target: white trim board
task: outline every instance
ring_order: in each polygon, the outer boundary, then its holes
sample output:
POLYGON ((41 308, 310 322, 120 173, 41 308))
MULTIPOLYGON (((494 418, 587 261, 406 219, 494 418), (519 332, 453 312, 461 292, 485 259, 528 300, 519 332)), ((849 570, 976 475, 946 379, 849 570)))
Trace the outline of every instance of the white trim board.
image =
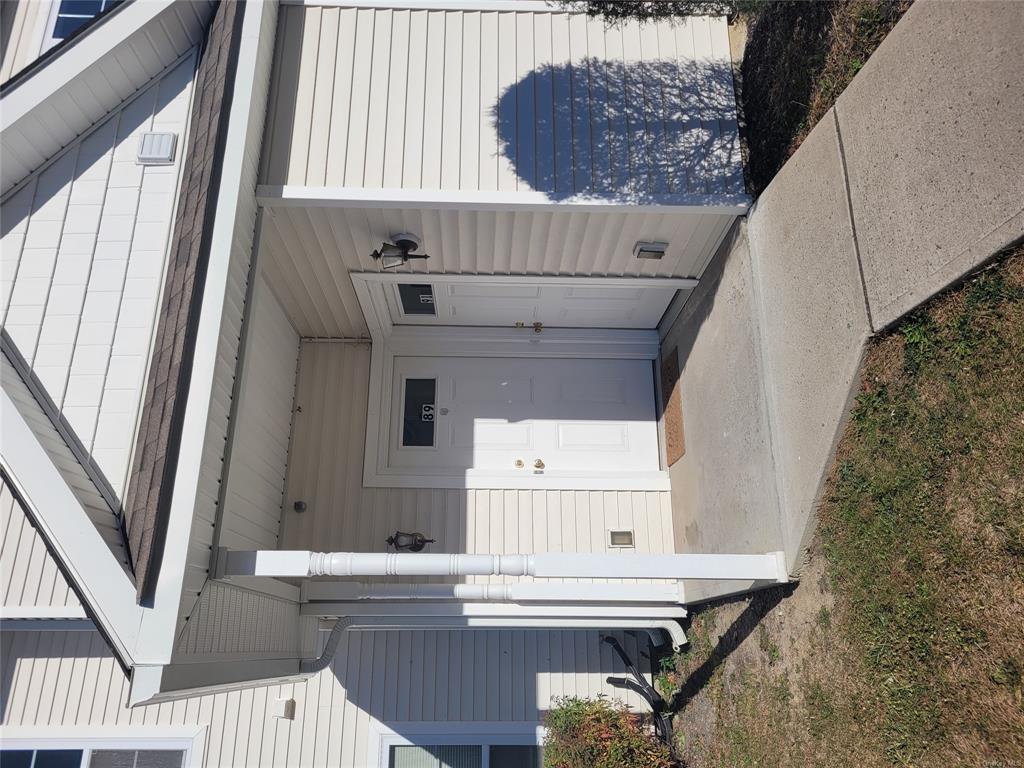
POLYGON ((117 656, 126 664, 133 663, 140 628, 145 612, 136 602, 135 586, 108 549, 101 536, 6 391, 0 389, 0 442, 3 446, 0 462, 6 479, 55 553, 92 612, 97 623, 113 646, 117 656))
POLYGON ((407 188, 323 187, 260 184, 256 189, 257 203, 266 208, 294 207, 395 208, 445 209, 486 211, 490 210, 537 211, 560 210, 635 213, 660 213, 744 215, 752 202, 748 195, 653 194, 631 197, 610 194, 603 197, 578 195, 563 199, 553 199, 541 191, 493 192, 407 188))

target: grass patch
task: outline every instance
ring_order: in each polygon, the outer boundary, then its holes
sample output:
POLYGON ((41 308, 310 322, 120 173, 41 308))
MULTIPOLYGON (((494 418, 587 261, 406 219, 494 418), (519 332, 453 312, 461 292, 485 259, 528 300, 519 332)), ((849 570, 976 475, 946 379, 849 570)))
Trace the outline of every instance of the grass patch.
POLYGON ((1019 670, 1024 663, 1024 291, 1024 250, 908 319, 897 331, 875 342, 867 357, 863 381, 821 513, 821 535, 842 613, 842 626, 861 653, 880 711, 885 754, 891 763, 922 765, 1009 765, 1024 759, 1024 708, 1021 703, 1019 670))
POLYGON ((757 6, 748 15, 748 38, 738 79, 749 159, 749 184, 753 193, 760 193, 828 110, 910 5, 912 0, 838 0, 834 2, 772 2, 757 6))

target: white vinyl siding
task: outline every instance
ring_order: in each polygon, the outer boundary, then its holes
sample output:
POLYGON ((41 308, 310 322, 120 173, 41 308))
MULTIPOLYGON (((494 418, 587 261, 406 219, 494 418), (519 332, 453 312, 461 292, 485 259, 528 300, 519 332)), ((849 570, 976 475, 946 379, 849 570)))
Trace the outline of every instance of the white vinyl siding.
MULTIPOLYGON (((80 70, 72 72, 66 84, 29 112, 4 128, 0 141, 4 162, 0 172, 0 189, 5 193, 42 166, 62 148, 74 143, 82 136, 107 119, 108 114, 133 97, 172 62, 202 41, 212 5, 208 0, 195 0, 191 2, 170 3, 161 11, 158 4, 136 4, 138 9, 122 8, 117 15, 148 17, 150 9, 156 11, 149 20, 107 52, 80 70)), ((13 97, 25 88, 48 88, 42 69, 4 97, 13 97)), ((12 74, 32 62, 39 54, 38 46, 35 51, 25 50, 25 58, 9 62, 5 57, 4 66, 10 65, 12 74)), ((42 5, 38 23, 45 25, 49 17, 50 4, 24 0, 17 2, 18 6, 42 5)), ((74 44, 61 55, 75 56, 86 47, 74 44)), ((42 37, 41 33, 34 45, 39 46, 42 37)))
POLYGON ((299 348, 299 338, 261 274, 256 274, 254 287, 234 436, 230 458, 224 510, 218 545, 238 549, 273 549, 277 547, 299 348))
POLYGON ((265 217, 260 252, 267 278, 300 336, 366 338, 368 331, 348 272, 379 270, 369 254, 393 232, 411 231, 423 237, 423 251, 431 256, 426 262, 410 262, 409 273, 515 274, 592 276, 699 277, 734 218, 732 214, 686 214, 577 212, 469 211, 464 210, 304 208, 271 208, 265 217), (669 242, 669 249, 662 260, 637 260, 632 253, 637 240, 669 242))
POLYGON ((3 219, 3 292, 0 299, 3 326, 118 496, 123 495, 150 352, 152 334, 159 301, 178 186, 181 151, 172 166, 142 167, 135 162, 140 133, 153 130, 170 131, 182 136, 186 130, 195 64, 194 51, 151 83, 141 94, 109 116, 101 125, 61 153, 0 202, 3 219))
POLYGON ((15 499, 6 483, 0 480, 0 608, 72 608, 81 607, 79 602, 50 555, 41 537, 26 515, 19 502, 15 499))
MULTIPOLYGON (((115 726, 127 737, 134 728, 199 724, 206 727, 202 764, 211 768, 246 766, 333 766, 366 768, 372 740, 380 724, 429 723, 437 721, 490 722, 538 722, 557 696, 618 696, 638 712, 646 709, 636 696, 610 687, 604 678, 623 674, 622 664, 594 631, 467 630, 463 631, 394 631, 345 633, 330 667, 305 682, 247 689, 128 709, 125 705, 130 685, 97 632, 0 632, 2 668, 6 700, 1 720, 5 729, 23 726, 52 726, 52 731, 79 726, 115 726), (271 712, 277 699, 295 699, 295 720, 276 719, 271 712)), ((626 650, 643 669, 647 666, 632 636, 619 636, 626 650)))
POLYGON ((612 26, 580 14, 300 6, 285 6, 280 14, 274 80, 277 97, 272 103, 262 177, 265 183, 318 186, 499 191, 541 191, 556 199, 579 195, 619 195, 638 200, 661 194, 734 194, 743 192, 735 104, 725 19, 702 17, 640 25, 635 21, 612 26))
POLYGON ((174 654, 174 662, 252 659, 270 659, 309 656, 314 653, 315 640, 309 634, 315 632, 316 618, 299 618, 299 603, 248 590, 225 582, 209 581, 178 640, 174 654))
MULTIPOLYGON (((325 551, 385 551, 385 539, 397 530, 418 531, 438 540, 430 551, 458 553, 513 553, 554 551, 621 552, 608 546, 608 529, 633 529, 638 553, 672 553, 673 540, 669 492, 648 491, 573 491, 401 489, 362 487, 362 472, 367 405, 370 350, 369 344, 331 343, 303 343, 301 353, 294 431, 280 548, 325 551), (307 511, 297 514, 292 507, 297 500, 306 501, 307 511)), ((469 577, 469 582, 487 582, 491 577, 469 577)), ((515 582, 513 577, 493 577, 495 581, 515 582)))

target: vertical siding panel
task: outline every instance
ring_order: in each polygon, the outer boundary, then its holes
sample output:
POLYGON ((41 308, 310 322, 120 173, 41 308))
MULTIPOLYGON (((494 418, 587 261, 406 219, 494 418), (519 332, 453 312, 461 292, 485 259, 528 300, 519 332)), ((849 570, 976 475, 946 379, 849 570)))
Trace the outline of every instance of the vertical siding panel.
POLYGON ((631 103, 627 96, 627 90, 630 85, 627 79, 623 40, 624 25, 617 25, 605 29, 606 62, 605 73, 608 92, 608 110, 609 130, 612 140, 609 150, 610 186, 614 190, 622 192, 627 190, 634 170, 631 164, 630 128, 627 116, 631 103))
POLYGON ((448 14, 444 11, 431 11, 428 15, 424 121, 422 146, 423 152, 421 167, 420 185, 427 189, 437 189, 441 187, 444 120, 444 95, 447 89, 446 80, 449 74, 446 70, 446 23, 448 14))
POLYGON ((344 186, 361 186, 366 178, 366 168, 371 92, 370 87, 373 63, 380 52, 373 50, 378 42, 377 21, 378 11, 371 9, 358 9, 357 14, 354 47, 353 79, 351 97, 351 104, 347 117, 349 121, 346 155, 344 186))
POLYGON ((496 128, 498 123, 498 102, 500 95, 498 75, 499 44, 498 31, 499 14, 494 12, 482 12, 480 24, 480 98, 477 130, 479 138, 479 175, 478 186, 481 191, 496 191, 498 187, 498 171, 500 144, 496 128))
POLYGON ((537 170, 536 165, 536 76, 534 70, 534 41, 532 21, 532 15, 527 13, 516 13, 516 153, 515 168, 520 181, 519 190, 536 189, 537 170))
MULTIPOLYGON (((346 173, 349 128, 351 117, 351 103, 356 51, 357 10, 352 8, 342 8, 338 13, 337 50, 335 61, 329 130, 328 151, 326 159, 325 184, 329 186, 343 186, 346 182, 346 173)), ((286 8, 285 12, 292 12, 293 8, 286 8)))
POLYGON ((648 136, 647 120, 644 111, 644 85, 641 64, 640 22, 633 21, 623 25, 622 32, 625 69, 625 93, 627 101, 625 106, 629 151, 630 172, 629 189, 632 194, 641 196, 647 194, 650 188, 650 161, 647 142, 648 136))
MULTIPOLYGON (((383 183, 385 144, 389 119, 389 109, 402 109, 397 97, 393 102, 389 89, 391 65, 395 63, 396 47, 404 50, 404 44, 395 45, 393 23, 394 12, 389 9, 377 10, 374 24, 372 57, 369 76, 369 99, 365 140, 365 166, 361 177, 357 175, 348 183, 358 186, 380 188, 383 183)), ((400 113, 396 117, 396 124, 400 124, 400 113)))
POLYGON ((463 60, 466 52, 464 48, 463 29, 464 14, 460 12, 446 12, 444 35, 444 70, 442 98, 440 104, 442 116, 440 144, 440 187, 446 189, 459 187, 461 154, 460 145, 462 124, 463 90, 463 60))
POLYGON ((535 43, 534 62, 536 125, 536 189, 552 195, 555 191, 554 103, 553 82, 551 14, 535 14, 533 34, 535 43))
POLYGON ((716 152, 721 136, 716 112, 709 100, 708 92, 715 88, 711 74, 714 56, 712 48, 712 36, 710 18, 701 16, 688 19, 691 28, 697 74, 694 79, 704 150, 701 159, 702 175, 707 192, 713 194, 721 189, 717 172, 718 158, 716 152))
POLYGON ((412 675, 413 692, 416 700, 411 719, 419 721, 435 721, 435 700, 437 693, 437 682, 442 664, 445 660, 439 655, 438 642, 439 631, 424 631, 422 635, 422 644, 413 644, 416 652, 417 666, 412 675), (416 684, 418 680, 422 680, 420 693, 416 693, 416 684))
MULTIPOLYGON (((610 157, 613 136, 610 130, 608 114, 608 67, 605 44, 605 26, 602 20, 595 18, 588 18, 586 23, 587 31, 587 47, 590 60, 590 119, 592 167, 595 190, 608 193, 612 188, 610 157)), ((668 28, 668 25, 659 24, 658 29, 668 28)))
POLYGON ((425 98, 427 89, 428 61, 428 20, 433 17, 428 11, 422 10, 410 11, 408 57, 408 82, 406 92, 404 140, 402 155, 402 173, 400 186, 416 188, 422 184, 423 159, 423 147, 425 124, 425 98))
POLYGON ((685 159, 692 153, 688 147, 687 122, 683 90, 692 70, 692 64, 681 55, 677 45, 677 37, 683 24, 658 27, 658 39, 663 71, 662 84, 665 152, 668 157, 677 158, 675 162, 666 164, 665 170, 669 187, 673 193, 680 194, 688 192, 690 188, 688 176, 689 164, 685 159))
POLYGON ((496 116, 496 128, 498 135, 498 189, 502 191, 514 191, 518 189, 517 156, 518 149, 517 130, 519 90, 516 85, 517 75, 517 42, 516 13, 503 12, 498 14, 498 37, 497 41, 499 98, 496 116))
MULTIPOLYGON (((339 53, 339 8, 323 8, 318 25, 319 42, 312 96, 310 125, 311 131, 308 152, 308 164, 305 176, 305 183, 312 186, 324 186, 326 179, 328 156, 332 126, 333 97, 337 82, 335 76, 337 57, 339 53)), ((314 16, 312 7, 306 17, 314 16)))
POLYGON ((675 159, 667 154, 668 147, 665 140, 664 103, 662 88, 666 57, 662 54, 659 47, 660 39, 658 28, 652 25, 641 25, 641 55, 643 59, 641 70, 644 83, 644 108, 647 119, 647 143, 651 175, 649 191, 658 194, 668 193, 669 189, 669 166, 674 165, 675 159))
POLYGON ((587 20, 585 16, 578 14, 570 16, 569 27, 570 54, 572 59, 572 102, 573 110, 572 123, 574 155, 574 193, 588 193, 594 188, 593 172, 591 130, 590 62, 588 57, 587 20))
POLYGON ((721 105, 728 102, 734 90, 732 78, 731 59, 727 28, 721 19, 709 20, 712 57, 707 79, 712 85, 712 112, 717 119, 719 140, 716 149, 715 189, 720 193, 738 194, 744 191, 741 163, 739 153, 738 121, 735 112, 723 109, 721 105))
POLYGON ((389 67, 389 80, 387 88, 386 113, 384 129, 384 149, 382 185, 387 188, 397 188, 402 186, 402 176, 404 159, 407 150, 405 141, 406 119, 406 105, 410 97, 406 89, 410 74, 410 10, 394 10, 392 18, 392 27, 390 41, 391 60, 389 67))
POLYGON ((481 12, 468 12, 463 15, 461 50, 462 48, 461 77, 461 127, 458 144, 460 150, 458 188, 472 190, 480 189, 480 157, 481 129, 480 114, 485 107, 481 103, 482 54, 481 47, 481 12))

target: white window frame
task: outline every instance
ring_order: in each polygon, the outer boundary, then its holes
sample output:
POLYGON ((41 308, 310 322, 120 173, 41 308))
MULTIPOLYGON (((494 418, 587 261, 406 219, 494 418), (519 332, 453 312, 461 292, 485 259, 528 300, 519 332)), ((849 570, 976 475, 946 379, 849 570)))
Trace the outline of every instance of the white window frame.
POLYGON ((542 334, 535 334, 532 328, 478 327, 439 325, 394 326, 385 288, 397 282, 415 282, 436 285, 458 282, 506 282, 511 284, 636 286, 643 285, 690 289, 696 281, 684 278, 635 278, 481 275, 379 272, 350 274, 372 340, 363 480, 366 487, 567 489, 602 490, 670 490, 669 478, 664 462, 664 445, 659 433, 659 447, 663 466, 657 471, 632 478, 591 476, 568 479, 551 474, 541 478, 534 476, 518 479, 481 473, 419 474, 389 466, 389 444, 394 422, 394 360, 396 356, 442 357, 463 356, 476 357, 635 360, 657 361, 661 349, 658 330, 587 328, 579 329, 545 328, 542 334))
MULTIPOLYGON (((424 746, 459 745, 488 747, 497 745, 542 746, 547 730, 538 722, 434 721, 430 722, 388 723, 372 722, 368 740, 367 765, 373 768, 390 768, 390 754, 392 746, 424 746)), ((482 768, 489 768, 489 752, 485 749, 483 755, 482 768)))
MULTIPOLYGON (((206 726, 85 726, 65 728, 48 726, 30 727, 0 727, 0 741, 5 749, 40 750, 81 750, 87 753, 97 750, 176 750, 184 752, 182 768, 201 768, 203 763, 206 726)), ((90 765, 86 758, 82 765, 90 765)))
MULTIPOLYGON (((54 33, 59 11, 61 0, 50 0, 50 8, 48 12, 46 24, 43 33, 42 44, 40 50, 40 56, 51 48, 60 43, 66 38, 58 39, 54 38, 54 33)), ((104 8, 100 13, 104 12, 109 9, 104 8)), ((89 20, 90 21, 96 17, 92 16, 89 20)))

